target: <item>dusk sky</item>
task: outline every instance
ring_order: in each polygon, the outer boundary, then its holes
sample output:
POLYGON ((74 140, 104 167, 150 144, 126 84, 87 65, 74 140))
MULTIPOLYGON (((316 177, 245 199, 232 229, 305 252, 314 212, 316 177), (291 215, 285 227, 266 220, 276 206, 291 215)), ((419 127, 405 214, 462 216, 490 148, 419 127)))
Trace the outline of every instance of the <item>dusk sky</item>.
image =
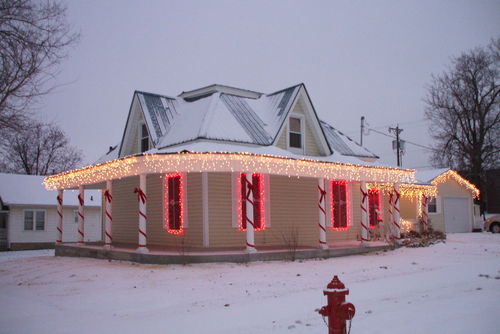
MULTIPOLYGON (((441 74, 450 64, 450 58, 472 48, 488 44, 492 38, 500 36, 500 1, 101 1, 67 1, 69 20, 74 29, 81 32, 81 40, 64 63, 56 82, 60 87, 42 101, 41 110, 44 119, 57 122, 67 133, 72 143, 83 151, 85 164, 92 163, 111 146, 120 142, 134 90, 139 90, 173 96, 185 91, 216 83, 268 93, 303 82, 306 86, 319 117, 359 142, 360 117, 364 115, 372 128, 387 134, 387 127, 399 124, 403 129, 402 138, 428 147, 432 144, 424 117, 425 88, 431 81, 431 74, 441 74)), ((390 138, 372 132, 363 139, 367 147, 380 156, 383 163, 396 164, 390 138)), ((408 143, 402 166, 410 168, 429 166, 429 151, 408 143)))

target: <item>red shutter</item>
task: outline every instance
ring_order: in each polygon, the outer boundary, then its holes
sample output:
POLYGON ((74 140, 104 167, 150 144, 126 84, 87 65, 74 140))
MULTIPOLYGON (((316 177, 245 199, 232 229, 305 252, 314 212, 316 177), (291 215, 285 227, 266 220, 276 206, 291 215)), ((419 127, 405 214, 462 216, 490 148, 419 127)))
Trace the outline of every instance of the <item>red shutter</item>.
POLYGON ((341 214, 340 215, 341 228, 342 227, 347 227, 347 199, 346 184, 341 184, 339 185, 340 191, 340 201, 339 205, 341 214))
POLYGON ((168 209, 169 214, 168 221, 169 225, 169 229, 174 230, 180 230, 181 212, 181 206, 180 201, 181 203, 180 192, 180 176, 176 176, 174 177, 169 177, 168 182, 168 189, 169 211, 168 209))
POLYGON ((333 219, 333 228, 346 228, 347 226, 348 215, 347 192, 347 187, 346 183, 337 181, 333 181, 331 186, 332 190, 332 203, 333 211, 332 215, 333 219))
POLYGON ((247 218, 246 211, 246 197, 247 189, 246 174, 242 173, 240 174, 241 194, 241 215, 242 219, 241 226, 244 229, 246 229, 246 216, 247 218))
POLYGON ((378 223, 378 212, 380 204, 380 192, 376 189, 370 189, 369 192, 369 217, 370 227, 376 227, 378 223))

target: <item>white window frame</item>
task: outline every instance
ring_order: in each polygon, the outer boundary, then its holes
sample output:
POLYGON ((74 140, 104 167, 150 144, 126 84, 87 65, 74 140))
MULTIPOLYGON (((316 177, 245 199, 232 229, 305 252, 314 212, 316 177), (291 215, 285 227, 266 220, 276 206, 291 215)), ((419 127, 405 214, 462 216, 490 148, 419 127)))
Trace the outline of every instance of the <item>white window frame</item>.
POLYGON ((305 152, 305 126, 306 128, 305 120, 305 116, 300 114, 290 113, 290 114, 287 120, 287 149, 292 152, 300 154, 304 154, 305 152), (298 132, 293 132, 291 131, 290 122, 290 118, 295 118, 300 120, 300 127, 301 133, 300 131, 301 139, 301 148, 291 147, 290 144, 290 134, 292 133, 296 133, 298 132))
POLYGON ((147 135, 148 141, 148 147, 146 151, 149 150, 151 147, 151 137, 145 121, 139 121, 138 126, 138 149, 139 153, 146 152, 144 151, 142 151, 142 140, 147 137, 144 137, 142 131, 143 125, 144 127, 145 125, 148 136, 147 135))
MULTIPOLYGON (((435 198, 436 202, 436 212, 430 212, 429 209, 429 205, 430 203, 427 203, 427 211, 428 215, 434 215, 441 214, 441 198, 440 196, 436 196, 435 198)), ((430 200, 428 201, 430 202, 430 200)))
POLYGON ((23 231, 28 231, 41 232, 46 231, 47 225, 47 214, 45 209, 23 209, 23 231), (27 212, 29 211, 33 212, 33 228, 31 229, 26 229, 25 226, 25 218, 26 220, 25 212, 27 212), (36 212, 43 212, 44 222, 44 228, 41 230, 36 229, 36 212))

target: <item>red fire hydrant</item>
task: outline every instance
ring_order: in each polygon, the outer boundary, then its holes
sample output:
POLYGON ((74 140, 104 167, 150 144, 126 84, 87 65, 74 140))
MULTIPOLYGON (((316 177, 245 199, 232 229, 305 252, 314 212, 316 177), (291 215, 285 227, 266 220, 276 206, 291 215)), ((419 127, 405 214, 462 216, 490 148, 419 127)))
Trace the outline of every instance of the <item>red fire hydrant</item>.
POLYGON ((322 316, 327 316, 328 320, 329 334, 346 334, 346 321, 352 319, 355 314, 355 306, 351 303, 346 303, 346 296, 350 292, 335 274, 332 280, 327 286, 327 288, 323 291, 327 298, 328 304, 320 309, 319 312, 322 316))

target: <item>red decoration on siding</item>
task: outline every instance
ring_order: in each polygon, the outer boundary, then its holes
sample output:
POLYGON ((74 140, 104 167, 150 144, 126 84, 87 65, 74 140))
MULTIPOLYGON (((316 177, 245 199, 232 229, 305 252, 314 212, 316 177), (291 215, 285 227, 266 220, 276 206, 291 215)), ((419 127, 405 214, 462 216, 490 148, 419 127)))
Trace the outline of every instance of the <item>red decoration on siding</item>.
POLYGON ((257 231, 264 230, 266 226, 265 221, 265 178, 263 174, 252 174, 252 185, 248 184, 245 173, 241 173, 238 180, 239 190, 239 194, 238 205, 240 208, 238 216, 239 222, 239 230, 246 231, 246 203, 245 199, 249 191, 251 191, 253 196, 254 216, 254 230, 257 231))
POLYGON ((378 226, 379 222, 383 221, 382 220, 381 213, 382 215, 381 206, 380 196, 380 192, 378 189, 374 188, 370 188, 368 191, 368 195, 369 217, 369 222, 370 228, 374 228, 378 226))
POLYGON ((182 173, 174 173, 172 174, 166 174, 164 177, 164 227, 167 232, 173 234, 182 235, 184 232, 184 190, 184 177, 182 173))
POLYGON ((332 225, 331 229, 337 231, 341 231, 346 230, 350 228, 350 217, 349 213, 350 205, 348 196, 347 191, 348 182, 340 180, 331 181, 331 191, 330 202, 332 225))

